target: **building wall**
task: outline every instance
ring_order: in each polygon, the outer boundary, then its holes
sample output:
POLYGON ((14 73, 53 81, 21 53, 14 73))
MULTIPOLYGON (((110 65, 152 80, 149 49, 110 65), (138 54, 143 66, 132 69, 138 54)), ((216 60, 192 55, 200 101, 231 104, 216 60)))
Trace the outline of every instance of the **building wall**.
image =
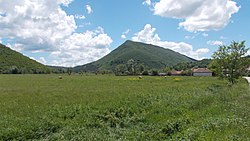
POLYGON ((193 76, 212 76, 212 73, 193 73, 193 76))

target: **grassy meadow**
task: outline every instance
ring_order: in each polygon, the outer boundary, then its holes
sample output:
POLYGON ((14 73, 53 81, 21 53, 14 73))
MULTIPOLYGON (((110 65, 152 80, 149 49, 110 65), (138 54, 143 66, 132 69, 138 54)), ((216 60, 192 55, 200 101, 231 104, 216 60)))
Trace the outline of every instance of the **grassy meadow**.
POLYGON ((62 76, 62 79, 58 79, 58 75, 0 75, 0 140, 91 140, 187 140, 250 140, 250 87, 243 78, 239 83, 232 87, 228 87, 226 82, 213 77, 144 77, 141 79, 135 76, 89 75, 80 75, 62 76))

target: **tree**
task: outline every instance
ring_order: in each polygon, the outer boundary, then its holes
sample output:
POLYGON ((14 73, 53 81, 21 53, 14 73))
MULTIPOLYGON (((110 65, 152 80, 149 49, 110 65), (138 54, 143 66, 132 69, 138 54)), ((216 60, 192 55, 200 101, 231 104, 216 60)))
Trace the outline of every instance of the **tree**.
POLYGON ((127 64, 128 72, 132 75, 136 74, 135 73, 135 68, 137 64, 136 61, 135 61, 132 59, 131 59, 127 61, 127 64))
POLYGON ((139 63, 136 67, 135 70, 136 74, 142 74, 142 72, 143 72, 145 68, 143 64, 139 63))
POLYGON ((116 66, 115 70, 115 74, 118 75, 124 75, 126 71, 127 70, 126 65, 122 64, 120 64, 116 66))
POLYGON ((10 71, 11 74, 18 74, 19 73, 19 69, 15 66, 11 66, 10 71))
POLYGON ((72 73, 72 68, 71 67, 67 69, 68 76, 69 75, 73 74, 72 73))
POLYGON ((212 58, 214 59, 210 65, 210 66, 215 72, 218 76, 222 78, 226 78, 229 82, 231 84, 237 83, 236 82, 236 81, 243 73, 245 69, 246 65, 246 58, 244 57, 248 50, 245 45, 245 41, 240 42, 240 43, 234 41, 228 46, 224 45, 220 46, 219 47, 218 51, 213 54, 212 58))
POLYGON ((159 74, 158 71, 159 70, 153 69, 151 72, 152 77, 153 76, 157 76, 159 74))
POLYGON ((166 73, 168 74, 166 75, 171 75, 171 72, 172 68, 168 66, 166 67, 162 70, 162 71, 166 73))

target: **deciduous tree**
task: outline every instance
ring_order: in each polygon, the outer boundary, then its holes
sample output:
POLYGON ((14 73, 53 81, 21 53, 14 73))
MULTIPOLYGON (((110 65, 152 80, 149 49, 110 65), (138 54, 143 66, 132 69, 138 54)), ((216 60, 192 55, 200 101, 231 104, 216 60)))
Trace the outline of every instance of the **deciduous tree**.
POLYGON ((218 51, 213 54, 212 58, 214 59, 211 64, 211 68, 215 71, 218 76, 222 78, 226 78, 229 82, 231 84, 237 83, 236 82, 236 81, 243 73, 247 64, 246 63, 245 53, 246 54, 248 50, 245 45, 245 41, 240 42, 236 42, 234 41, 228 46, 224 45, 220 46, 219 47, 218 51))

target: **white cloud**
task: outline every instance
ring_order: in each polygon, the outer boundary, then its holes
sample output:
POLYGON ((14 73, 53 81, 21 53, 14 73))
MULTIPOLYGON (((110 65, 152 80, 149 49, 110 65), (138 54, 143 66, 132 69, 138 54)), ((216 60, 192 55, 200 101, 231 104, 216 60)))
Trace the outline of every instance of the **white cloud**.
POLYGON ((93 11, 91 6, 90 5, 86 5, 85 7, 87 11, 88 14, 91 14, 93 11))
POLYGON ((122 34, 121 37, 122 39, 126 39, 127 38, 126 35, 122 34))
POLYGON ((74 0, 57 0, 59 4, 61 4, 65 6, 67 6, 74 0))
POLYGON ((149 24, 146 24, 143 30, 142 30, 137 33, 136 33, 134 37, 132 37, 132 40, 137 41, 150 43, 148 42, 159 42, 160 40, 159 36, 157 36, 159 35, 154 33, 156 29, 157 28, 151 28, 153 27, 149 24))
POLYGON ((221 29, 226 26, 229 22, 231 18, 231 16, 239 11, 240 7, 237 6, 237 3, 231 0, 159 0, 161 1, 155 3, 154 8, 154 14, 157 15, 164 17, 167 17, 179 19, 184 19, 184 21, 179 23, 179 26, 184 28, 186 30, 191 32, 202 31, 217 30, 221 29))
MULTIPOLYGON (((27 0, 23 1, 17 0, 12 0, 10 1, 0 1, 0 13, 5 13, 4 15, 0 15, 0 38, 4 38, 13 44, 8 44, 11 48, 17 51, 27 51, 32 53, 45 52, 51 53, 50 57, 43 56, 43 58, 37 59, 38 61, 52 65, 68 66, 81 65, 96 60, 110 52, 109 47, 113 40, 104 32, 104 30, 100 27, 93 31, 86 31, 82 33, 76 33, 75 31, 77 27, 74 16, 72 15, 68 15, 61 7, 61 5, 68 6, 72 0, 45 0, 37 1, 27 0), (51 58, 55 60, 52 62, 51 58)), ((79 19, 84 17, 79 15, 79 19)))
POLYGON ((8 43, 7 46, 14 50, 18 52, 21 52, 23 49, 23 44, 18 43, 12 44, 8 43))
POLYGON ((7 14, 4 16, 0 16, 0 26, 1 28, 0 33, 0 37, 6 37, 4 38, 14 39, 18 43, 21 50, 54 50, 60 41, 65 38, 69 36, 74 32, 77 27, 73 15, 67 15, 65 11, 60 8, 60 4, 68 4, 69 1, 50 0, 36 1, 31 1, 27 0, 23 1, 15 0, 10 1, 0 1, 0 11, 7 14))
POLYGON ((96 60, 102 57, 110 52, 109 45, 113 42, 111 38, 107 35, 101 27, 100 27, 94 31, 88 31, 81 33, 75 33, 71 36, 62 42, 60 46, 60 50, 59 50, 52 52, 52 56, 55 57, 55 60, 53 63, 54 65, 65 66, 71 66, 82 65, 96 60), (60 60, 56 59, 56 58, 60 58, 60 60))
POLYGON ((46 64, 47 62, 45 58, 43 57, 39 57, 41 58, 37 59, 37 61, 43 64, 46 64))
POLYGON ((208 45, 219 46, 223 45, 223 42, 221 41, 207 41, 207 43, 208 45))
POLYGON ((201 48, 197 50, 193 50, 193 49, 192 45, 188 44, 184 42, 178 42, 162 41, 159 36, 159 35, 155 33, 156 29, 157 28, 153 28, 150 24, 146 24, 143 30, 142 30, 135 34, 134 38, 133 36, 132 39, 133 41, 144 42, 149 44, 153 44, 159 46, 173 50, 182 54, 186 55, 195 59, 201 59, 203 55, 209 52, 209 49, 207 48, 201 48))
POLYGON ((83 27, 91 25, 91 23, 89 22, 85 23, 83 23, 78 26, 79 27, 83 27))
POLYGON ((122 39, 126 39, 127 37, 126 36, 130 31, 130 29, 127 29, 126 31, 122 33, 121 37, 122 39))
POLYGON ((144 0, 143 5, 151 5, 151 0, 144 0))
POLYGON ((130 29, 128 29, 124 32, 122 33, 124 34, 128 34, 130 31, 130 29))
POLYGON ((75 19, 83 19, 87 18, 83 15, 75 15, 75 17, 74 15, 75 19))
POLYGON ((187 35, 186 34, 185 39, 194 39, 195 37, 196 36, 191 36, 187 35))
POLYGON ((203 33, 202 36, 204 37, 208 37, 208 34, 207 33, 203 33))
POLYGON ((249 49, 245 55, 246 56, 250 56, 250 52, 249 49))
POLYGON ((210 50, 207 48, 199 48, 201 49, 197 49, 196 52, 196 53, 201 54, 205 54, 209 52, 210 50))
MULTIPOLYGON (((33 57, 29 57, 30 59, 38 61, 33 57)), ((28 55, 24 54, 22 54, 26 56, 28 55)))

